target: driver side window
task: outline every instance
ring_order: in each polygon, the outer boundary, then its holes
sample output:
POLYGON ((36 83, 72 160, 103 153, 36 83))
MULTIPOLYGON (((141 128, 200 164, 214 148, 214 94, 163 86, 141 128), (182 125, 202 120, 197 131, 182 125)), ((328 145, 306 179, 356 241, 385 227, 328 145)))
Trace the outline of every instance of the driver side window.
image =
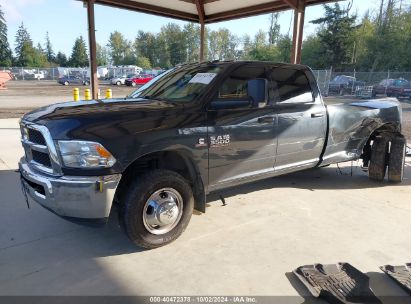
POLYGON ((267 106, 267 87, 266 72, 264 67, 250 66, 243 66, 233 71, 223 82, 219 88, 216 97, 219 102, 235 103, 236 102, 247 102, 250 108, 261 108, 267 106))
POLYGON ((231 77, 227 78, 220 88, 218 92, 218 98, 221 99, 244 99, 248 98, 247 85, 247 81, 242 79, 236 79, 230 76, 231 77))

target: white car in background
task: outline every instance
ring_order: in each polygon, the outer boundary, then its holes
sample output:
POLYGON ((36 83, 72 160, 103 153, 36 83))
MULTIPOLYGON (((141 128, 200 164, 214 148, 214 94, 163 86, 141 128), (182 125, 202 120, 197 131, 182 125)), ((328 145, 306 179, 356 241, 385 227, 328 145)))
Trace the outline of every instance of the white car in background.
POLYGON ((136 75, 132 74, 128 74, 130 75, 123 75, 119 77, 115 77, 111 79, 111 84, 120 86, 121 85, 125 85, 125 80, 129 78, 132 78, 136 75))

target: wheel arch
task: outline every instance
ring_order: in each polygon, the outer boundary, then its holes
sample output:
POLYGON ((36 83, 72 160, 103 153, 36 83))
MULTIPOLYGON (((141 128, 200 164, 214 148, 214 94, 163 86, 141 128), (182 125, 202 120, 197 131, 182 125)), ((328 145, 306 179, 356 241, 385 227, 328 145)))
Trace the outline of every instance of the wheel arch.
POLYGON ((188 181, 192 188, 195 202, 195 209, 201 212, 205 212, 205 207, 206 201, 204 184, 199 169, 190 153, 182 149, 178 149, 174 150, 169 150, 155 151, 142 155, 129 164, 124 171, 115 195, 115 202, 121 202, 124 194, 132 179, 142 173, 155 169, 164 169, 173 171, 180 174, 188 181))

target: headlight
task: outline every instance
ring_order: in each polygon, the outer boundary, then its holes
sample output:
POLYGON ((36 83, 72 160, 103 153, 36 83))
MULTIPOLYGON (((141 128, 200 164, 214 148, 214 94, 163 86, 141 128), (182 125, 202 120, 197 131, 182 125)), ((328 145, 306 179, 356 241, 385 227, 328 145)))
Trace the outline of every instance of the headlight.
POLYGON ((116 160, 109 151, 104 148, 101 144, 95 142, 83 141, 58 141, 59 149, 61 156, 63 162, 66 167, 79 168, 106 168, 111 167, 115 164, 116 160))

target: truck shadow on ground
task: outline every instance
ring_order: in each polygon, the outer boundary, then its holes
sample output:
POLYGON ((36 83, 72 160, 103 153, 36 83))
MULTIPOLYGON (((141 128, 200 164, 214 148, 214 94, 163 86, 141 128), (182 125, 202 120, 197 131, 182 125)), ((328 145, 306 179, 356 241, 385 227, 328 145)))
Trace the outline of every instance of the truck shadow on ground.
POLYGON ((369 180, 366 172, 363 172, 361 168, 355 165, 351 168, 346 166, 342 167, 327 167, 307 170, 267 179, 238 186, 211 193, 208 197, 208 201, 219 200, 220 196, 227 197, 248 193, 261 190, 279 188, 294 188, 312 191, 321 190, 365 189, 411 185, 411 158, 407 158, 406 165, 404 171, 404 179, 402 183, 389 183, 386 179, 382 182, 377 182, 369 180))
MULTIPOLYGON (((139 252, 144 250, 130 242, 121 230, 118 220, 117 208, 113 207, 107 224, 102 226, 93 226, 73 223, 63 219, 43 208, 38 204, 31 200, 29 201, 30 209, 28 209, 20 187, 19 174, 11 170, 0 171, 0 192, 4 196, 0 199, 4 212, 0 216, 0 230, 2 233, 0 240, 0 250, 22 247, 26 246, 34 241, 40 244, 46 244, 60 239, 64 240, 64 248, 82 248, 77 252, 72 252, 76 257, 87 258, 110 256, 126 254, 139 252), (7 214, 13 214, 13 217, 8 216, 7 214), (17 223, 24 223, 23 226, 17 223)), ((47 249, 42 247, 39 251, 47 249)), ((66 254, 71 254, 69 249, 66 254)), ((56 259, 62 258, 56 255, 56 259)))
MULTIPOLYGON (((11 170, 0 171, 1 188, 3 193, 10 192, 7 199, 3 198, 6 211, 0 218, 0 230, 5 233, 0 244, 0 250, 23 245, 34 240, 47 243, 50 239, 64 237, 66 247, 83 249, 75 254, 83 258, 92 257, 121 255, 146 251, 132 244, 122 231, 119 225, 117 207, 113 206, 107 225, 98 228, 88 227, 63 220, 31 201, 31 209, 27 209, 19 184, 19 174, 11 170), (25 222, 24 231, 30 231, 29 234, 7 225, 15 222, 25 222), (7 213, 14 214, 13 218, 6 217, 7 213)), ((343 189, 359 189, 385 187, 396 187, 396 184, 389 184, 388 182, 376 183, 369 181, 367 175, 358 168, 353 168, 353 176, 350 175, 352 169, 345 167, 340 169, 333 167, 326 167, 263 180, 247 184, 213 193, 208 196, 208 202, 220 201, 220 196, 227 197, 268 189, 282 188, 286 187, 304 189, 311 191, 326 189, 334 190, 343 189)), ((408 158, 404 183, 398 185, 411 185, 411 166, 408 158)))

